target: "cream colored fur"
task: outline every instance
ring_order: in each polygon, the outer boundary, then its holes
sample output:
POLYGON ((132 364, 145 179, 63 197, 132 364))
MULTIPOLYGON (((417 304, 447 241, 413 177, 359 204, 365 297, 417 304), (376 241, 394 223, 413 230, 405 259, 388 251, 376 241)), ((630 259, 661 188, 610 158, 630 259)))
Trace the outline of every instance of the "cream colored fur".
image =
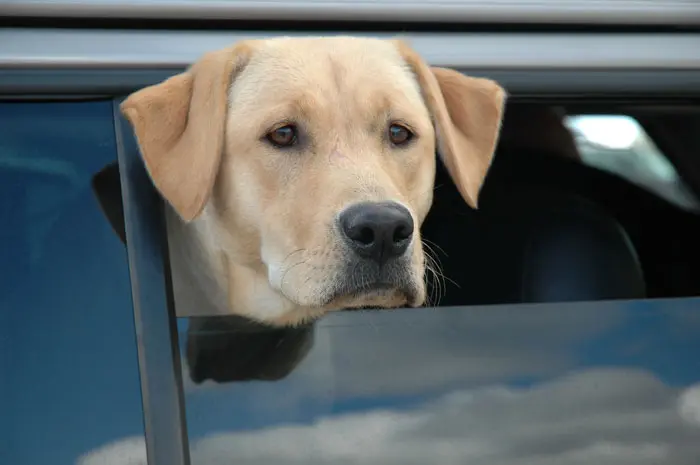
POLYGON ((425 303, 424 256, 418 228, 431 207, 437 150, 466 202, 476 208, 479 190, 489 167, 500 128, 505 91, 493 81, 469 77, 448 69, 429 67, 407 44, 397 41, 347 37, 283 38, 243 42, 205 55, 187 71, 164 82, 133 93, 121 107, 133 127, 151 179, 169 205, 167 219, 177 316, 237 314, 275 325, 293 325, 341 308, 417 306, 425 303), (395 201, 410 210, 417 228, 407 253, 412 292, 408 294, 398 288, 329 298, 346 275, 352 256, 338 236, 335 222, 342 209, 360 201, 395 201), (280 150, 264 140, 269 131, 291 122, 297 126, 300 134, 297 146, 280 150), (416 134, 411 143, 399 148, 387 141, 388 126, 397 121, 416 134))

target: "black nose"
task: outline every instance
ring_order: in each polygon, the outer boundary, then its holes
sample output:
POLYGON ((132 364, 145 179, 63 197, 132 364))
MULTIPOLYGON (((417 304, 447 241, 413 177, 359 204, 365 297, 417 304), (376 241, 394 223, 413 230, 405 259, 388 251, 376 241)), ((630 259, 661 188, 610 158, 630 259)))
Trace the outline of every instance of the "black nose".
POLYGON ((390 259, 398 257, 405 253, 410 243, 414 228, 414 223, 410 212, 404 207, 394 202, 384 202, 376 203, 364 202, 350 206, 342 212, 339 218, 340 226, 350 245, 357 254, 363 257, 371 259, 381 265, 390 259))

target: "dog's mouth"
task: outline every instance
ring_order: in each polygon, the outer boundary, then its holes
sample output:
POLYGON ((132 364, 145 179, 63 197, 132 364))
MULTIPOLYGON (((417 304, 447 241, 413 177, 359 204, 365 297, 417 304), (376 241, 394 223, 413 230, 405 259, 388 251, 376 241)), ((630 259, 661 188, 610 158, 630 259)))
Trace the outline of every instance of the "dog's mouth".
POLYGON ((344 298, 355 299, 380 295, 393 292, 398 290, 397 286, 389 283, 379 282, 369 283, 354 287, 355 288, 339 289, 335 294, 334 299, 344 298))
POLYGON ((335 288, 326 300, 325 306, 337 306, 349 309, 373 309, 406 306, 415 306, 417 302, 419 291, 408 279, 402 279, 394 282, 377 280, 373 281, 366 280, 355 283, 351 281, 343 283, 335 288))

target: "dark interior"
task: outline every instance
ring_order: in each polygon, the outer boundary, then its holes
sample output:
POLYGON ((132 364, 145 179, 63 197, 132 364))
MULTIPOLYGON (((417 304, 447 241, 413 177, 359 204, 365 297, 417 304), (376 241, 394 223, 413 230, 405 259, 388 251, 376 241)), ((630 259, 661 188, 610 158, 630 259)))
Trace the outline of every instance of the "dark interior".
MULTIPOLYGON (((444 169, 438 167, 434 205, 423 227, 423 234, 435 257, 439 258, 444 279, 431 278, 431 294, 438 305, 466 305, 694 296, 700 294, 700 248, 697 243, 700 232, 700 215, 683 208, 617 175, 586 165, 571 155, 574 144, 554 122, 540 125, 543 106, 510 104, 503 125, 503 135, 513 134, 513 125, 523 125, 514 137, 502 139, 482 191, 478 211, 464 204, 444 169)), ((683 153, 665 153, 672 160, 683 153)), ((662 115, 653 120, 663 125, 662 115)), ((692 187, 692 180, 684 178, 684 182, 692 187)), ((668 144, 654 140, 666 149, 668 144)))

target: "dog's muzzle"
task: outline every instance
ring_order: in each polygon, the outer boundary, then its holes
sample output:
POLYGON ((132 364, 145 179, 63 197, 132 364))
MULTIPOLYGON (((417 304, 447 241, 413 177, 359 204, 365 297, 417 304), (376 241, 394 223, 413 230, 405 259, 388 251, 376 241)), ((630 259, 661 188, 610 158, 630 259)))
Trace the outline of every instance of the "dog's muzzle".
POLYGON ((363 296, 371 296, 386 293, 398 292, 404 295, 408 304, 415 300, 418 292, 411 268, 411 255, 409 251, 413 238, 415 225, 411 213, 403 206, 394 202, 362 202, 354 204, 342 211, 338 218, 338 229, 347 247, 347 256, 345 268, 341 273, 329 301, 344 297, 361 300, 363 296))

